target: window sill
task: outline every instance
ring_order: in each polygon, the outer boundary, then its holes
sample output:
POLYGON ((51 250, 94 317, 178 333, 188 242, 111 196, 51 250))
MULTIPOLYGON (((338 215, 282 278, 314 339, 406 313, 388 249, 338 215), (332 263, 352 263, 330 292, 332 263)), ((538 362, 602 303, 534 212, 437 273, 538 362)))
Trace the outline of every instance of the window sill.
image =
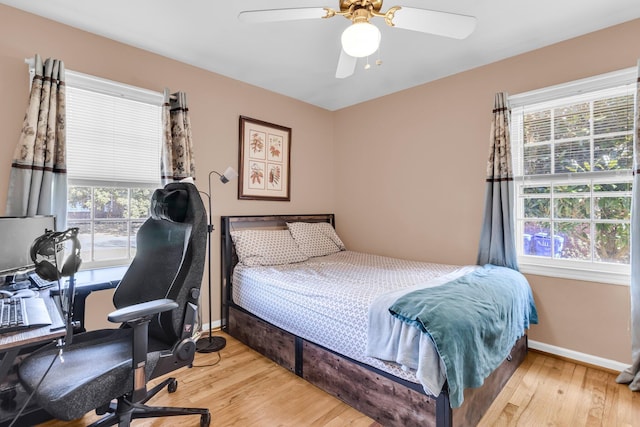
POLYGON ((107 268, 111 268, 126 267, 130 265, 132 260, 122 259, 114 260, 84 262, 81 264, 80 271, 102 269, 107 268))
POLYGON ((628 266, 615 266, 611 269, 606 271, 602 270, 591 270, 578 266, 566 266, 548 265, 544 263, 538 263, 527 260, 519 259, 519 267, 521 273, 560 278, 617 285, 630 286, 630 275, 628 266))

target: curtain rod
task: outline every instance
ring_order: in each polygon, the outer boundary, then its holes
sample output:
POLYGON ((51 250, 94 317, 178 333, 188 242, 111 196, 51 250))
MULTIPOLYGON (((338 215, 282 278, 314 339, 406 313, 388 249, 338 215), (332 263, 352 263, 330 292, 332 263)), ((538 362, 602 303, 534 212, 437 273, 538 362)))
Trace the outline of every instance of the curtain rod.
MULTIPOLYGON (((28 65, 30 70, 35 68, 35 57, 29 57, 31 58, 26 58, 24 59, 24 63, 28 65)), ((179 98, 175 95, 170 95, 169 98, 173 101, 177 100, 179 98)))

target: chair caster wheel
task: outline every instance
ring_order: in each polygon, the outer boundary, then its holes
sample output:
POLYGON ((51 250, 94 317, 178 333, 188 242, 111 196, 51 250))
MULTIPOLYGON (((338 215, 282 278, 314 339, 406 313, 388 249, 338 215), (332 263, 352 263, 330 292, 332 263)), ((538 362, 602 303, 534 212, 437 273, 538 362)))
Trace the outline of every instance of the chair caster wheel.
POLYGON ((173 380, 169 382, 167 388, 169 393, 175 393, 178 387, 178 381, 174 379, 173 380))
POLYGON ((211 419, 211 415, 212 414, 209 413, 201 415, 200 426, 201 427, 209 427, 210 425, 211 419))

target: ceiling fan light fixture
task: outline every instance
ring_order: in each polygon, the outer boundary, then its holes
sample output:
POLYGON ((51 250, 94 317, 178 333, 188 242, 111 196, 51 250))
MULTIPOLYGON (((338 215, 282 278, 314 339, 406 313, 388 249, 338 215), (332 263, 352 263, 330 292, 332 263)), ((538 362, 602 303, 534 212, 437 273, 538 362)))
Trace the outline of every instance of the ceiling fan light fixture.
POLYGON ((374 25, 367 22, 355 22, 344 30, 341 37, 342 49, 350 56, 358 58, 368 56, 374 53, 379 47, 381 36, 380 30, 374 25))

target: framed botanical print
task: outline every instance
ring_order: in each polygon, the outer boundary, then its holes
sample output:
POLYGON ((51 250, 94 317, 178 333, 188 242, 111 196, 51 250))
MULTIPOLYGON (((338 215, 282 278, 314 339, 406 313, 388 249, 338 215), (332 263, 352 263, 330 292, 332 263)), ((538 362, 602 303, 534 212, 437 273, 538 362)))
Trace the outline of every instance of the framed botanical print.
POLYGON ((286 127, 246 117, 240 115, 239 138, 239 168, 238 199, 286 201, 290 201, 290 164, 291 128, 286 127))

